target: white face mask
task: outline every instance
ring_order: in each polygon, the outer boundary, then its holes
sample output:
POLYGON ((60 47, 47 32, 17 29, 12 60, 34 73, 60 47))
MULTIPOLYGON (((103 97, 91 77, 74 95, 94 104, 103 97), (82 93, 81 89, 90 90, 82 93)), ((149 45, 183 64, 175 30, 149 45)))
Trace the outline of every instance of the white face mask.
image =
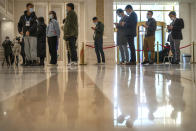
POLYGON ((172 22, 174 20, 176 19, 173 17, 171 17, 172 22))
POLYGON ((53 19, 53 15, 51 13, 49 16, 50 19, 53 19))
POLYGON ((147 14, 147 19, 150 19, 152 17, 148 15, 147 14))
POLYGON ((34 10, 35 9, 31 8, 29 10, 30 13, 34 12, 34 10))
POLYGON ((97 22, 93 23, 96 25, 99 23, 97 22))

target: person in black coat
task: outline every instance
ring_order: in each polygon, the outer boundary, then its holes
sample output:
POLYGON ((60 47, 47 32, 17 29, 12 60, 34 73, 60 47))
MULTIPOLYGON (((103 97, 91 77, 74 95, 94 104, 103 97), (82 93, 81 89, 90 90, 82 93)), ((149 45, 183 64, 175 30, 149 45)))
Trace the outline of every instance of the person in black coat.
POLYGON ((135 48, 134 39, 137 34, 136 28, 137 30, 137 24, 138 20, 137 15, 134 11, 132 6, 131 5, 127 5, 125 9, 128 15, 128 17, 125 22, 122 22, 122 27, 123 25, 126 29, 126 35, 129 46, 131 53, 131 58, 130 63, 127 63, 131 65, 136 65, 136 55, 135 48))
POLYGON ((26 10, 22 16, 21 16, 19 21, 18 24, 18 31, 22 36, 23 34, 24 40, 24 47, 26 58, 26 63, 27 67, 29 65, 36 64, 37 56, 37 17, 34 11, 34 5, 32 3, 28 3, 26 6, 26 10))
POLYGON ((180 62, 180 43, 183 38, 182 31, 183 28, 184 30, 184 23, 183 19, 179 18, 176 17, 176 13, 175 11, 171 11, 169 14, 170 19, 171 17, 172 22, 171 24, 167 26, 169 33, 170 31, 169 37, 169 41, 171 46, 171 50, 173 55, 173 59, 172 64, 179 64, 180 62))
POLYGON ((40 66, 44 66, 44 62, 46 55, 46 29, 47 27, 44 21, 44 18, 43 17, 39 17, 38 20, 37 36, 37 55, 40 59, 40 66))
POLYGON ((4 49, 4 56, 6 60, 8 66, 10 66, 12 61, 12 57, 13 53, 12 48, 14 46, 12 42, 10 40, 8 36, 7 36, 5 40, 2 44, 2 45, 4 49))

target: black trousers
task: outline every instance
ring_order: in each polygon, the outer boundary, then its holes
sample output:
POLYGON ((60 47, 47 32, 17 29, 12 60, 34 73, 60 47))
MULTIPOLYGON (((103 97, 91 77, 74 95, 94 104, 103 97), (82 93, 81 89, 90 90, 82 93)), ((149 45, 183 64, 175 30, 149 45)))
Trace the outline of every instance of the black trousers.
POLYGON ((128 39, 128 43, 131 54, 131 58, 130 56, 131 59, 130 62, 136 62, 136 54, 134 40, 134 36, 129 36, 128 39))
POLYGON ((72 36, 73 37, 69 37, 67 40, 69 45, 69 54, 71 58, 72 63, 73 62, 77 62, 78 60, 77 51, 76 42, 77 38, 72 36))
POLYGON ((57 64, 57 44, 58 40, 57 36, 53 36, 55 37, 48 37, 49 52, 51 57, 50 65, 51 64, 57 64))
POLYGON ((97 62, 100 63, 101 63, 101 61, 100 54, 102 58, 102 62, 105 63, 105 55, 103 49, 103 38, 99 38, 101 39, 95 39, 95 44, 94 42, 95 46, 95 50, 97 57, 97 62))

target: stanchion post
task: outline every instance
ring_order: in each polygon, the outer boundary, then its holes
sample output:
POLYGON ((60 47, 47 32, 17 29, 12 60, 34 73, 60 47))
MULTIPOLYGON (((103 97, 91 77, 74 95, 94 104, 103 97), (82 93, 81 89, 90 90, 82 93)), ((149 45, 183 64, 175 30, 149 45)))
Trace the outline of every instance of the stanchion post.
POLYGON ((119 54, 120 56, 119 51, 119 47, 117 45, 117 64, 120 64, 120 59, 119 56, 120 58, 119 54))
POLYGON ((193 40, 193 64, 195 64, 195 42, 193 40))
POLYGON ((159 64, 159 42, 157 40, 157 64, 159 64))
POLYGON ((82 42, 82 48, 80 54, 80 65, 85 65, 84 58, 84 52, 85 54, 84 49, 84 42, 82 42))

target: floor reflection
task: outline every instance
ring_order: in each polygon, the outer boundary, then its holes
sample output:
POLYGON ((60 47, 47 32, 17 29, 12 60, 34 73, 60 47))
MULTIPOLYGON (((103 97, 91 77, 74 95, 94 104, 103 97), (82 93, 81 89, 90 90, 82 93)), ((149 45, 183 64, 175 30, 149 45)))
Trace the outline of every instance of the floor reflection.
POLYGON ((135 131, 155 131, 159 130, 168 131, 195 131, 196 127, 194 119, 196 116, 196 91, 194 79, 195 72, 194 70, 195 66, 175 66, 165 65, 128 67, 130 66, 114 66, 100 65, 98 66, 84 66, 76 68, 55 67, 41 68, 30 68, 18 69, 19 71, 1 69, 0 80, 3 86, 0 87, 0 101, 0 131, 63 131, 67 130, 74 131, 135 131))
POLYGON ((114 92, 114 97, 115 101, 114 106, 114 125, 117 127, 126 127, 130 128, 131 127, 152 126, 175 127, 182 126, 183 117, 183 113, 185 109, 185 102, 183 99, 184 88, 181 82, 182 80, 181 74, 180 67, 174 68, 176 69, 171 68, 170 74, 157 72, 150 68, 130 68, 121 66, 123 67, 117 67, 116 79, 117 83, 114 92))

